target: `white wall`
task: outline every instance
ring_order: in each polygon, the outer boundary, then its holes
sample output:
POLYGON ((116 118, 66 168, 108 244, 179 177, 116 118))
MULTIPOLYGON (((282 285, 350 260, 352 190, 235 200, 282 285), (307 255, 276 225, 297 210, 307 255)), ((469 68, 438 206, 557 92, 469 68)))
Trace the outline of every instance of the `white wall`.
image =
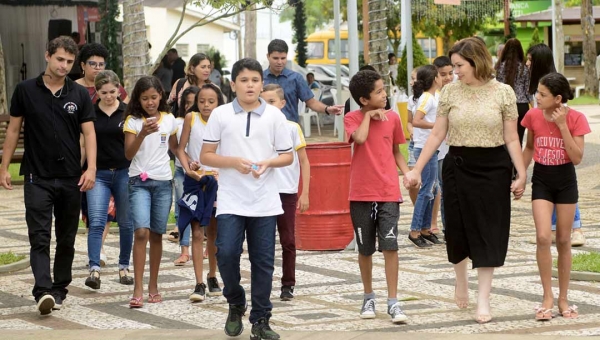
POLYGON ((279 13, 274 12, 270 15, 270 11, 266 9, 258 11, 257 16, 257 36, 256 53, 258 61, 262 64, 268 63, 266 56, 268 45, 272 39, 281 39, 287 42, 289 48, 288 59, 292 60, 295 56, 295 44, 292 44, 293 33, 292 28, 291 21, 280 23, 279 20, 279 13), (269 23, 271 21, 272 29, 271 31, 269 23))

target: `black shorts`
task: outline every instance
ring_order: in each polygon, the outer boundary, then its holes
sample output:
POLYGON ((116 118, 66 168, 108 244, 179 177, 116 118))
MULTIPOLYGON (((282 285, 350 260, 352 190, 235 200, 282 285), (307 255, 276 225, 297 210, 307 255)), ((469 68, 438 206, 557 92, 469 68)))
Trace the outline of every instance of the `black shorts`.
POLYGON ((533 171, 532 182, 532 200, 540 199, 549 201, 555 204, 574 204, 578 202, 578 192, 577 181, 574 164, 570 163, 555 166, 551 166, 535 163, 533 171))
POLYGON ((385 251, 389 250, 398 251, 397 235, 398 236, 399 202, 372 202, 350 201, 350 213, 355 233, 358 250, 361 255, 370 256, 375 252, 376 239, 378 236, 379 246, 379 251, 385 251))

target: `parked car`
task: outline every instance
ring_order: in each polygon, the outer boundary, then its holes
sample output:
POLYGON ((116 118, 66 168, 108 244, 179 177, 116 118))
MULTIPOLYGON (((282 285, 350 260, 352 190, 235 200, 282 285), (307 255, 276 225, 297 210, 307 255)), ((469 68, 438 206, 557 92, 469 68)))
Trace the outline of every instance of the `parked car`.
MULTIPOLYGON (((324 64, 308 64, 307 69, 315 74, 315 80, 317 75, 317 74, 321 74, 326 75, 336 80, 336 65, 324 64)), ((345 87, 349 87, 349 69, 345 65, 341 65, 341 84, 345 87)))

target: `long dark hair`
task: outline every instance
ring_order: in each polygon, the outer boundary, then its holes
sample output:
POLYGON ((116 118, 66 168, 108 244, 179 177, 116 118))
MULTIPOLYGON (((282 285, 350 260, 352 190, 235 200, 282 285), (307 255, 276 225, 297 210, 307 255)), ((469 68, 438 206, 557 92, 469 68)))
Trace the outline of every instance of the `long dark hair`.
POLYGON ((547 88, 554 97, 561 95, 561 102, 564 103, 574 98, 573 92, 569 83, 567 79, 563 75, 559 73, 554 72, 548 74, 544 76, 540 79, 539 83, 547 88))
POLYGON ((504 79, 504 83, 511 86, 514 90, 514 86, 517 76, 524 73, 524 67, 526 67, 524 63, 524 55, 522 46, 519 40, 514 38, 510 38, 506 43, 501 55, 498 65, 503 65, 505 77, 504 79))
POLYGON ((531 56, 530 79, 529 94, 533 95, 537 90, 537 86, 541 78, 547 74, 556 72, 556 68, 555 68, 552 50, 545 44, 540 44, 532 46, 528 49, 527 54, 531 56))
POLYGON ((185 117, 186 113, 191 111, 191 108, 195 105, 195 101, 194 104, 187 110, 185 109, 186 99, 189 94, 193 94, 196 101, 197 95, 200 90, 197 86, 193 85, 188 87, 182 93, 178 107, 177 118, 181 117, 185 117))
POLYGON ((187 111, 200 112, 198 105, 198 98, 201 91, 205 89, 209 89, 214 91, 217 94, 218 106, 224 105, 225 103, 223 96, 223 95, 220 89, 217 85, 210 83, 209 84, 205 84, 201 86, 199 90, 196 94, 195 100, 193 106, 187 111))
POLYGON ((437 69, 434 65, 425 65, 418 68, 416 80, 412 88, 413 90, 413 99, 416 103, 419 98, 423 93, 431 88, 438 74, 437 69))
POLYGON ((137 118, 149 117, 141 105, 140 98, 142 93, 152 88, 154 88, 161 96, 161 97, 158 109, 159 112, 168 112, 169 108, 166 102, 166 94, 159 79, 153 76, 143 76, 137 81, 131 94, 131 99, 126 108, 125 112, 125 116, 133 116, 137 118))
MULTIPOLYGON (((192 70, 192 68, 193 68, 199 65, 201 61, 205 60, 209 60, 209 64, 211 61, 207 54, 201 53, 197 53, 191 57, 187 67, 186 78, 190 85, 196 85, 198 81, 198 79, 192 70)), ((207 79, 206 83, 211 82, 209 81, 211 80, 207 79)))

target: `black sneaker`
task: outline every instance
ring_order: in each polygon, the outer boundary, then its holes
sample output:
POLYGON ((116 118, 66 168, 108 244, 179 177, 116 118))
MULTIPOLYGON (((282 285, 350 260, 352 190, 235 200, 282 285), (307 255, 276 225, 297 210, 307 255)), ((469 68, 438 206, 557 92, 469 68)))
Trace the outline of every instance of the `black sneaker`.
POLYGON ((294 297, 293 293, 294 291, 294 287, 290 286, 282 286, 281 288, 281 292, 280 299, 283 301, 289 301, 293 299, 294 297))
POLYGON ((280 339, 280 336, 270 328, 268 318, 261 318, 253 324, 251 331, 250 340, 275 340, 280 339))
POLYGON ((418 248, 425 248, 432 247, 432 245, 427 242, 423 237, 424 236, 420 235, 416 238, 412 238, 409 233, 408 239, 418 248))
POLYGON ((241 335, 243 331, 243 323, 242 318, 245 314, 248 305, 235 305, 229 304, 229 313, 226 322, 224 330, 227 336, 233 337, 241 335))
POLYGON ((94 269, 90 273, 89 277, 85 280, 85 285, 93 289, 100 289, 101 284, 100 275, 99 271, 94 269))
POLYGON ((433 244, 444 244, 444 242, 440 240, 439 239, 435 234, 431 233, 429 235, 421 234, 422 237, 433 244))
POLYGON ((218 296, 222 295, 222 292, 220 287, 218 281, 217 277, 207 277, 208 296, 218 296))
POLYGON ((189 296, 190 301, 195 302, 200 302, 205 300, 206 295, 205 290, 206 292, 206 285, 203 283, 199 283, 201 284, 196 284, 194 292, 189 296))
POLYGON ((52 310, 61 310, 61 309, 63 305, 63 299, 60 295, 60 294, 55 293, 53 294, 52 294, 55 300, 55 303, 53 307, 52 306, 52 310))
POLYGON ((46 293, 38 299, 37 304, 37 308, 39 311, 41 315, 47 315, 51 313, 53 308, 55 304, 55 300, 53 296, 51 294, 47 293, 46 293))

